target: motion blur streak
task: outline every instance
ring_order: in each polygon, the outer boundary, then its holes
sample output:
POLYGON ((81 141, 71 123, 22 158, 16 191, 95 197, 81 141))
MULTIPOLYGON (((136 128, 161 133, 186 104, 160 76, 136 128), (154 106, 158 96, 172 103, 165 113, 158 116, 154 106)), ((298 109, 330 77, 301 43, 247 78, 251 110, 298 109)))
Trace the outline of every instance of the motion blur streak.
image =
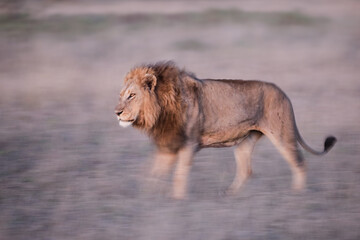
POLYGON ((0 239, 88 239, 273 239, 359 239, 360 203, 359 162, 360 146, 360 2, 355 0, 303 1, 262 0, 256 1, 123 1, 77 0, 71 1, 49 0, 34 1, 16 0, 1 0, 0 6, 0 239), (155 183, 148 173, 153 146, 147 137, 132 128, 119 128, 114 118, 113 108, 117 101, 123 77, 130 68, 137 64, 156 62, 161 60, 174 60, 180 67, 186 66, 200 78, 256 79, 273 82, 286 92, 293 104, 298 126, 305 141, 320 151, 323 137, 332 132, 339 140, 331 152, 321 158, 304 153, 308 166, 308 185, 306 193, 296 194, 291 191, 291 172, 279 153, 265 137, 258 143, 252 157, 254 173, 240 193, 233 197, 225 197, 220 194, 230 183, 235 173, 235 163, 232 149, 204 149, 195 157, 190 178, 188 200, 174 201, 167 196, 171 180, 166 178, 155 183))

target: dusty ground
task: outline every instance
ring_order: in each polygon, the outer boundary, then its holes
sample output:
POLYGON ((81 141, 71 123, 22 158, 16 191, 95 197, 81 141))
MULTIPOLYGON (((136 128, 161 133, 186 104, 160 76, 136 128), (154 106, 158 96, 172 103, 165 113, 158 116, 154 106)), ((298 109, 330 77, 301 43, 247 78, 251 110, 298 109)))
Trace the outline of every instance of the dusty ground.
POLYGON ((67 15, 66 6, 52 6, 18 18, 0 17, 0 239, 209 239, 360 239, 360 233, 360 29, 359 1, 322 1, 288 4, 284 0, 254 4, 249 1, 242 4, 229 4, 230 9, 211 3, 211 11, 205 3, 193 11, 189 10, 189 2, 177 3, 176 11, 168 10, 166 3, 160 4, 163 10, 153 10, 151 2, 135 2, 139 8, 150 10, 137 12, 133 3, 126 12, 126 5, 123 1, 118 7, 122 9, 108 14, 77 11, 67 15), (119 128, 113 111, 124 74, 135 64, 157 61, 171 58, 200 77, 258 79, 274 82, 284 90, 292 100, 300 131, 309 144, 320 149, 325 135, 334 134, 339 142, 329 154, 320 158, 305 153, 308 164, 308 189, 300 195, 292 192, 290 186, 290 170, 275 148, 265 138, 257 144, 253 158, 254 176, 247 184, 241 193, 234 197, 224 197, 218 194, 229 185, 234 174, 234 161, 231 149, 205 149, 196 156, 191 174, 188 200, 175 201, 167 197, 169 182, 164 182, 161 191, 150 191, 148 172, 153 147, 148 138, 135 130, 119 128))

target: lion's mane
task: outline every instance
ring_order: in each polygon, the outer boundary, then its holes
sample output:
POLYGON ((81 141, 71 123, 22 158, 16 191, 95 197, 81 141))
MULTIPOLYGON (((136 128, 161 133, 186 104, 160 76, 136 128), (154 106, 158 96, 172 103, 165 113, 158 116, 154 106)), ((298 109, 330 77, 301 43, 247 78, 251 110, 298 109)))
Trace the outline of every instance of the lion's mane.
POLYGON ((150 65, 143 65, 133 68, 128 74, 125 83, 129 81, 138 81, 137 84, 140 84, 140 77, 146 74, 153 74, 156 78, 156 85, 153 91, 148 91, 144 88, 144 98, 143 105, 141 108, 138 119, 133 125, 137 128, 143 130, 154 138, 155 142, 160 146, 164 144, 169 144, 170 140, 174 142, 174 150, 179 147, 177 142, 183 142, 183 121, 184 105, 182 104, 181 89, 181 76, 184 72, 177 67, 173 62, 161 62, 150 65))

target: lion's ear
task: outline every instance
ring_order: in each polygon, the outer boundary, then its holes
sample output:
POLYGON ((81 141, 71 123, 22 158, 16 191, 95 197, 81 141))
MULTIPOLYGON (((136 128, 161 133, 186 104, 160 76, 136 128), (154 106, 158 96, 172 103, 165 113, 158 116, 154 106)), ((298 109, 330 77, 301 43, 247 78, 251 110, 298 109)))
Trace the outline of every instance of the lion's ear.
POLYGON ((143 82, 143 85, 145 89, 152 91, 154 90, 157 83, 157 81, 156 77, 152 74, 145 74, 145 75, 142 82, 143 82))

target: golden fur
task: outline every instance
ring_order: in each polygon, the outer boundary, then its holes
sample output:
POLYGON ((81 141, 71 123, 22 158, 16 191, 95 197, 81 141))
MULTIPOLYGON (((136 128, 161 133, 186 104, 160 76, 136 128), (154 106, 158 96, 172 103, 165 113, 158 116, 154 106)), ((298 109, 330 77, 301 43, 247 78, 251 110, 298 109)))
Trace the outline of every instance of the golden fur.
POLYGON ((153 139, 157 147, 157 152, 152 173, 159 176, 166 174, 174 163, 178 162, 174 174, 174 180, 173 197, 178 198, 183 198, 186 192, 187 176, 190 169, 193 154, 202 148, 235 146, 235 156, 237 165, 236 176, 228 191, 232 193, 239 189, 251 173, 251 161, 250 156, 256 142, 262 135, 266 135, 279 150, 290 165, 293 175, 293 188, 302 189, 305 185, 305 164, 297 143, 301 144, 305 149, 315 154, 320 155, 329 151, 336 141, 335 137, 328 137, 325 142, 325 149, 321 152, 315 151, 305 144, 297 129, 291 103, 285 94, 274 84, 258 81, 198 79, 192 74, 178 68, 171 62, 162 62, 151 65, 144 65, 133 68, 125 77, 124 86, 120 94, 119 103, 116 107, 115 111, 121 124, 125 126, 131 124, 135 127, 144 131, 153 139))

